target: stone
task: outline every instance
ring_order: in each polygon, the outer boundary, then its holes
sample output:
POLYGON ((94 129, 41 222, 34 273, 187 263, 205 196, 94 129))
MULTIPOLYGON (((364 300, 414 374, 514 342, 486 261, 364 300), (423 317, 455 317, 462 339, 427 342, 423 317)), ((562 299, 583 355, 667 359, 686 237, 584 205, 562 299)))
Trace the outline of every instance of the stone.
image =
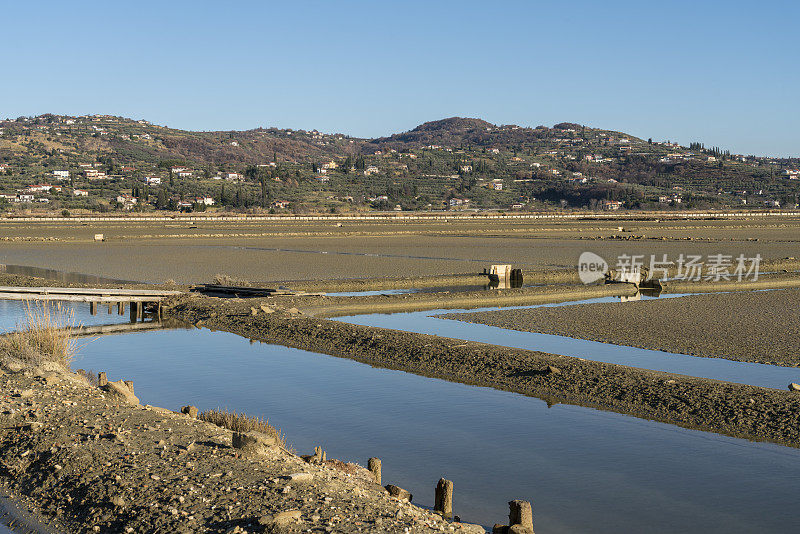
POLYGON ((550 365, 548 365, 547 369, 547 373, 550 374, 561 374, 562 371, 558 368, 554 366, 550 365))
POLYGON ((4 363, 5 369, 14 374, 19 373, 27 367, 21 362, 17 360, 11 360, 4 363))
POLYGON ((279 525, 284 525, 301 519, 301 510, 294 509, 290 510, 283 511, 273 515, 272 524, 279 525))
POLYGON ((105 372, 101 372, 99 373, 98 374, 98 387, 104 387, 108 382, 107 375, 105 372))
POLYGON ((409 492, 395 485, 390 484, 385 486, 385 488, 390 495, 398 500, 403 501, 409 502, 413 499, 413 495, 409 492))
POLYGON ((116 507, 124 507, 125 505, 125 500, 120 496, 114 496, 111 500, 111 504, 115 506, 116 507))
POLYGON ((102 388, 109 396, 113 401, 135 405, 139 405, 139 399, 134 394, 125 381, 121 380, 117 381, 110 381, 102 388))
POLYGON ((789 390, 795 392, 800 392, 800 384, 796 383, 790 383, 788 387, 789 390))
POLYGON ((521 500, 514 500, 509 502, 509 527, 519 525, 533 532, 533 520, 532 507, 530 502, 521 500))
POLYGON ((480 525, 475 524, 465 523, 458 522, 453 524, 456 526, 458 532, 466 534, 486 534, 486 530, 480 525))
POLYGON ((240 450, 245 453, 260 455, 266 454, 272 449, 276 448, 278 445, 276 438, 259 432, 235 432, 232 437, 232 443, 233 447, 240 450))
POLYGON ((257 308, 253 307, 251 307, 250 310, 251 316, 257 316, 259 311, 257 308))
POLYGON ((310 483, 313 479, 313 475, 310 473, 303 472, 299 472, 288 475, 289 480, 294 483, 310 483))
POLYGON ((265 314, 270 314, 275 312, 275 310, 267 305, 262 304, 261 303, 260 308, 265 314))
POLYGON ((495 524, 492 530, 492 534, 507 534, 509 529, 510 528, 506 525, 499 524, 495 524))
POLYGON ((194 418, 196 419, 198 415, 198 409, 194 406, 191 405, 187 406, 183 406, 181 409, 181 413, 188 415, 189 415, 190 418, 194 418))
POLYGON ((298 315, 302 313, 298 308, 294 307, 287 309, 286 312, 293 315, 298 315))
POLYGON ((535 534, 532 528, 528 528, 518 524, 517 525, 513 525, 508 528, 508 534, 535 534))

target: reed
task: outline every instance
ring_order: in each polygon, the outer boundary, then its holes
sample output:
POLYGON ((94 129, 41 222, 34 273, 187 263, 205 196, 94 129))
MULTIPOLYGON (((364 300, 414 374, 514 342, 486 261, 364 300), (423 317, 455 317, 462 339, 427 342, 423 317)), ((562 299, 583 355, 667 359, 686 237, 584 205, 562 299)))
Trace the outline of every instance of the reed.
POLYGON ((33 364, 37 364, 47 361, 55 362, 69 368, 74 359, 79 347, 77 340, 72 331, 77 326, 73 309, 61 305, 61 303, 52 304, 45 302, 38 302, 33 304, 26 302, 25 314, 24 319, 18 326, 17 330, 0 337, 0 353, 18 358, 33 364))
POLYGON ((246 432, 255 431, 275 437, 277 441, 282 448, 286 448, 285 437, 280 430, 270 425, 268 421, 255 416, 249 416, 232 411, 219 409, 215 410, 208 410, 199 414, 199 419, 236 432, 246 432))

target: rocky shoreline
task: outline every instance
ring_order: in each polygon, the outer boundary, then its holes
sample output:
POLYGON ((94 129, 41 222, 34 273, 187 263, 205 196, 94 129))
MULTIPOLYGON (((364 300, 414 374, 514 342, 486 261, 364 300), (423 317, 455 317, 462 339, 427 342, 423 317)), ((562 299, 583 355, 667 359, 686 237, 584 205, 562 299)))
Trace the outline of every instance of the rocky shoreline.
MULTIPOLYGON (((90 386, 83 377, 58 368, 30 368, 10 360, 0 364, 1 399, 0 406, 0 489, 28 514, 39 519, 37 529, 42 532, 222 532, 229 533, 266 532, 485 532, 477 525, 449 523, 440 516, 390 495, 365 468, 333 460, 312 463, 278 446, 250 448, 237 444, 231 431, 167 409, 139 405, 132 394, 119 395, 114 388, 90 386)), ((30 525, 18 531, 30 532, 30 525)))
POLYGON ((544 399, 551 403, 569 403, 613 411, 682 426, 750 439, 768 441, 796 447, 800 445, 800 395, 789 392, 589 361, 576 358, 378 328, 359 326, 307 316, 294 306, 296 299, 255 299, 229 300, 190 296, 174 302, 168 314, 200 327, 227 331, 249 338, 355 360, 372 365, 406 371, 421 375, 511 391, 544 399))

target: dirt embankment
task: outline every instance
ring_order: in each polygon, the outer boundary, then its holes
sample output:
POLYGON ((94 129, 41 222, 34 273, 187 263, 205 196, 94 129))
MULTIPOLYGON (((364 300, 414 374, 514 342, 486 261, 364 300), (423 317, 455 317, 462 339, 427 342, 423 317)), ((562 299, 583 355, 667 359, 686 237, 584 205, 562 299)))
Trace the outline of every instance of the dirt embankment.
POLYGON ((520 309, 444 315, 448 318, 518 330, 559 335, 691 355, 796 367, 800 365, 800 319, 796 311, 800 298, 800 289, 786 289, 773 291, 759 291, 698 295, 687 298, 674 298, 627 303, 623 305, 608 305, 588 304, 551 308, 520 309))
MULTIPOLYGON (((166 409, 130 404, 86 383, 73 373, 32 370, 4 364, 0 368, 0 493, 11 496, 16 504, 36 514, 41 532, 229 532, 431 532, 450 527, 440 516, 389 496, 366 469, 334 460, 314 465, 279 447, 272 447, 255 454, 232 446, 232 432, 166 409)), ((455 532, 485 532, 475 525, 452 523, 455 532)))
POLYGON ((484 344, 378 328, 352 325, 304 315, 297 310, 281 305, 281 299, 225 300, 195 297, 188 297, 174 303, 168 313, 196 325, 230 332, 250 338, 351 359, 377 366, 398 369, 426 376, 507 390, 541 398, 554 403, 562 402, 599 408, 684 426, 752 439, 770 441, 800 447, 800 395, 788 392, 645 370, 532 351, 513 349, 484 344))
POLYGON ((369 313, 390 313, 419 310, 449 309, 504 306, 516 306, 613 296, 633 296, 638 292, 632 284, 610 284, 606 285, 569 285, 547 286, 497 290, 495 289, 459 292, 413 293, 394 295, 352 296, 354 297, 312 296, 290 297, 282 301, 285 307, 298 306, 305 314, 320 317, 330 317, 369 313))

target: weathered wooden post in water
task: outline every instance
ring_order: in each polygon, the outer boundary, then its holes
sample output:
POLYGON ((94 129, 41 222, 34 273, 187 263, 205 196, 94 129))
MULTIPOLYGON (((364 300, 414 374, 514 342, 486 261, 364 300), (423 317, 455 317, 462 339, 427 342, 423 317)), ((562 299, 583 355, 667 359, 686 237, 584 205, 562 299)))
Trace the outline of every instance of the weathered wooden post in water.
POLYGON ((97 305, 98 303, 94 301, 90 302, 90 314, 93 316, 97 315, 97 305))
POLYGON ((520 500, 509 501, 509 530, 516 526, 521 526, 524 532, 528 532, 533 533, 533 520, 532 507, 531 502, 520 500))
POLYGON ((118 314, 120 315, 124 315, 125 309, 125 303, 122 301, 121 301, 117 303, 118 310, 118 314))
POLYGON ((434 512, 441 514, 444 518, 448 518, 452 517, 453 483, 452 481, 441 478, 440 479, 437 484, 435 492, 435 499, 434 512))
POLYGON ((108 304, 108 314, 112 314, 113 312, 113 304, 114 303, 110 302, 108 304))
POLYGON ((378 485, 381 485, 382 476, 381 473, 381 467, 382 467, 380 458, 373 457, 368 459, 368 470, 373 474, 378 485))

